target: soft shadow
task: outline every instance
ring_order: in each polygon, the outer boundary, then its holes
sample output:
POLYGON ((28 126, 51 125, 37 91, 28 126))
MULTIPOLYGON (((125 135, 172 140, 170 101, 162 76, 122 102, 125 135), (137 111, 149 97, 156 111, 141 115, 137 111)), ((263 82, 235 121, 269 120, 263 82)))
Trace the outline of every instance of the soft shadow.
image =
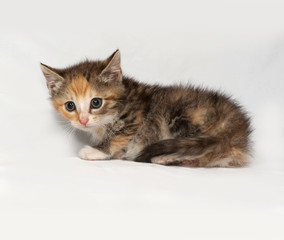
POLYGON ((90 136, 89 134, 79 130, 72 127, 69 121, 62 118, 58 113, 53 111, 52 114, 55 122, 57 122, 60 127, 67 135, 69 130, 73 134, 70 134, 70 138, 73 138, 69 142, 71 145, 72 150, 76 155, 80 149, 85 145, 89 145, 91 144, 90 140, 90 136))

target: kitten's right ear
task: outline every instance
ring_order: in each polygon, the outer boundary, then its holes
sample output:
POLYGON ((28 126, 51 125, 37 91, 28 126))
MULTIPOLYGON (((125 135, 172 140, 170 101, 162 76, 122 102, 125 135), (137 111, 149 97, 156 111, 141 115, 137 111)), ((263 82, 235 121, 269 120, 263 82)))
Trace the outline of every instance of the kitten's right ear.
POLYGON ((65 81, 63 77, 56 72, 56 70, 44 64, 40 63, 40 66, 43 73, 46 79, 46 83, 50 94, 53 95, 58 91, 65 81))

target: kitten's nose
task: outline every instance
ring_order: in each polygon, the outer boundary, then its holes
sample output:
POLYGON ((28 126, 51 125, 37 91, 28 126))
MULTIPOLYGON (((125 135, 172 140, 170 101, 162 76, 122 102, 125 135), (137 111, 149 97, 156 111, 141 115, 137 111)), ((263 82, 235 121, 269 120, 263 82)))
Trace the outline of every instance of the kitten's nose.
POLYGON ((89 119, 87 118, 83 118, 79 120, 82 125, 86 126, 87 122, 88 124, 89 119))

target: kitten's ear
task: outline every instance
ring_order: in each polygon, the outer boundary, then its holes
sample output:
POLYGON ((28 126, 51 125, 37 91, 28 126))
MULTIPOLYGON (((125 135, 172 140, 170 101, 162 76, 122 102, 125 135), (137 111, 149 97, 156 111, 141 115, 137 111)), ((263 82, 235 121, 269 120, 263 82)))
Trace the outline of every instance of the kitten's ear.
POLYGON ((56 70, 48 66, 41 63, 40 62, 40 66, 43 73, 46 79, 46 83, 50 94, 53 95, 60 89, 64 82, 65 81, 63 77, 56 72, 56 70))
POLYGON ((113 81, 119 82, 122 81, 122 72, 121 67, 120 52, 121 51, 117 50, 107 59, 108 64, 105 68, 101 73, 100 76, 102 79, 102 80, 106 82, 113 81))

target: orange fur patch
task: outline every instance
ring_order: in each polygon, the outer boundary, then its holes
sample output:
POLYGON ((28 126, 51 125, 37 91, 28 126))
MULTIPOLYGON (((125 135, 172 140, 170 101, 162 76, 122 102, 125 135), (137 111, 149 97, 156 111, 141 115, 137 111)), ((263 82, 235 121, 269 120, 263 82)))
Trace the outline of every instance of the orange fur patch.
POLYGON ((207 109, 206 111, 206 109, 198 108, 193 112, 192 116, 190 113, 191 119, 193 124, 199 125, 203 125, 204 123, 204 116, 206 116, 207 109))
POLYGON ((79 77, 75 79, 74 79, 68 87, 68 92, 69 90, 71 94, 73 93, 76 98, 78 98, 82 96, 86 96, 88 94, 91 98, 92 92, 92 90, 87 80, 83 77, 79 77))
POLYGON ((118 137, 111 140, 110 145, 110 146, 109 150, 112 155, 120 150, 125 146, 126 146, 129 141, 132 137, 133 136, 124 136, 122 137, 118 137))
POLYGON ((83 77, 77 77, 76 79, 72 80, 67 89, 67 94, 64 96, 58 97, 53 99, 53 105, 58 112, 65 118, 72 121, 79 121, 79 115, 77 111, 69 112, 65 109, 65 103, 68 101, 77 99, 81 97, 85 97, 88 93, 89 97, 91 97, 93 93, 94 94, 87 80, 83 77))

